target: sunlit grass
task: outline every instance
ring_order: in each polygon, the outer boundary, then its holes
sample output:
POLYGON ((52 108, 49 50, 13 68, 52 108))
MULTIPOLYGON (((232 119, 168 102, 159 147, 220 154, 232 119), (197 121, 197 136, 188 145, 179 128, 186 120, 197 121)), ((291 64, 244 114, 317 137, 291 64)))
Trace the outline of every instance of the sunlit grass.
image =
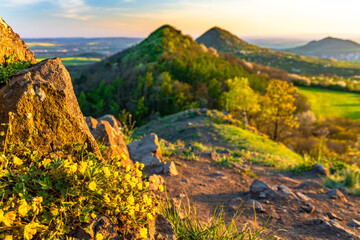
MULTIPOLYGON (((101 59, 100 58, 96 58, 78 57, 65 57, 61 58, 62 61, 65 66, 80 65, 84 65, 93 63, 101 61, 101 59)), ((37 62, 39 62, 47 58, 36 58, 37 62)))
POLYGON ((51 43, 35 42, 29 42, 31 43, 27 43, 25 44, 29 47, 39 47, 37 46, 46 47, 54 47, 59 45, 57 44, 51 43))
POLYGON ((243 129, 239 127, 234 126, 227 124, 213 124, 214 129, 217 134, 219 134, 222 140, 228 143, 237 150, 235 153, 240 154, 244 158, 249 160, 253 162, 257 162, 274 167, 280 170, 292 170, 298 166, 304 164, 304 159, 299 155, 292 151, 284 145, 277 143, 267 138, 243 129))
POLYGON ((307 97, 312 110, 317 118, 328 117, 335 117, 339 116, 348 117, 352 119, 360 119, 360 95, 356 93, 350 93, 346 92, 329 90, 313 88, 303 87, 299 87, 300 93, 307 97))

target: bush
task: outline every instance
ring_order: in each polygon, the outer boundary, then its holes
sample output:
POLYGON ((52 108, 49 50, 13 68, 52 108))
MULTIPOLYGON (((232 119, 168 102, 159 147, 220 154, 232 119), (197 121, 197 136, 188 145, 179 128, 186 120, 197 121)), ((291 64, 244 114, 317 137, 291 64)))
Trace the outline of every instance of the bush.
POLYGON ((1 165, 0 178, 0 194, 2 198, 0 204, 0 239, 12 236, 16 239, 64 239, 69 236, 69 232, 85 225, 90 222, 99 214, 106 214, 114 224, 120 227, 122 235, 138 232, 146 239, 148 222, 153 219, 157 209, 157 197, 148 193, 149 182, 141 183, 142 172, 138 169, 144 167, 137 164, 133 167, 120 165, 120 157, 113 159, 109 162, 100 162, 96 159, 94 154, 86 151, 86 145, 75 144, 73 156, 65 159, 55 158, 39 158, 37 152, 28 150, 24 145, 17 146, 11 145, 5 155, 0 156, 1 165))
POLYGON ((14 54, 10 56, 9 56, 6 61, 7 62, 2 65, 0 65, 0 86, 7 84, 12 77, 18 72, 27 68, 30 66, 30 62, 15 62, 14 59, 16 55, 14 54))

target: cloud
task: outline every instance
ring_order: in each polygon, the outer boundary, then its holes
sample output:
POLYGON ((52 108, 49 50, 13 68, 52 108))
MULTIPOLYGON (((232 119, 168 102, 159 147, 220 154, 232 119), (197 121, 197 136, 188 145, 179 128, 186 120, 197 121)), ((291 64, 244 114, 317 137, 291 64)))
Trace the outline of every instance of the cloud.
POLYGON ((57 3, 61 10, 60 13, 58 13, 54 14, 59 17, 61 17, 79 20, 86 20, 90 19, 94 17, 93 13, 94 9, 86 4, 83 0, 62 0, 57 3))

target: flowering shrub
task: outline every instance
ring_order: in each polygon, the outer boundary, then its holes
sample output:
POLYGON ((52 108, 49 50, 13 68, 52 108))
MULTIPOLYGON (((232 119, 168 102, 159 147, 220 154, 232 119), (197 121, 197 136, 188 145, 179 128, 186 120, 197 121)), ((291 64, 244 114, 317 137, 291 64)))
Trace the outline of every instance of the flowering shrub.
MULTIPOLYGON (((121 157, 114 158, 109 162, 99 162, 92 153, 85 151, 86 147, 78 144, 74 146, 74 155, 65 159, 55 158, 39 158, 37 152, 28 150, 24 145, 16 146, 9 146, 7 154, 0 156, 0 194, 1 198, 0 207, 0 239, 66 239, 70 231, 89 223, 100 213, 108 216, 113 224, 121 227, 122 234, 130 234, 136 232, 140 234, 142 238, 146 239, 149 220, 153 219, 157 211, 158 201, 156 196, 148 193, 149 182, 141 182, 143 164, 136 163, 134 167, 120 165, 121 157)), ((102 239, 102 235, 98 234, 95 239, 102 239)))

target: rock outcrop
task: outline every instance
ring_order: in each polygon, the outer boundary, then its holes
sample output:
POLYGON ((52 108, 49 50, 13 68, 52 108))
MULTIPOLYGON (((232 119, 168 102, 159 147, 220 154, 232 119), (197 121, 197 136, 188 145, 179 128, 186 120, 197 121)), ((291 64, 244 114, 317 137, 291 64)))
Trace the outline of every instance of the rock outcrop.
POLYGON ((9 143, 19 144, 24 142, 30 149, 38 151, 40 155, 48 155, 52 153, 60 157, 70 154, 74 143, 87 144, 87 150, 93 152, 101 159, 101 155, 96 142, 89 130, 78 104, 73 88, 70 75, 59 58, 45 60, 31 67, 16 74, 7 85, 0 90, 0 131, 7 133, 7 136, 0 136, 0 147, 6 148, 9 143))
POLYGON ((0 64, 4 63, 5 62, 4 55, 10 56, 10 55, 14 54, 16 55, 14 59, 14 60, 19 61, 30 61, 35 64, 35 58, 33 54, 28 48, 22 39, 20 38, 18 34, 14 33, 11 27, 7 25, 7 24, 0 16, 0 64))
POLYGON ((144 172, 148 173, 149 175, 154 174, 164 174, 174 176, 178 174, 175 164, 171 162, 166 163, 162 162, 161 157, 162 155, 157 135, 153 132, 152 134, 145 136, 142 140, 134 141, 127 145, 130 154, 130 158, 133 162, 137 162, 145 164, 144 172))
POLYGON ((124 164, 133 164, 130 160, 129 153, 126 144, 124 140, 124 136, 121 130, 121 124, 117 121, 115 117, 111 115, 105 115, 105 116, 95 119, 91 117, 86 117, 86 122, 92 134, 96 140, 104 144, 108 147, 108 148, 103 155, 103 157, 109 159, 113 157, 118 156, 122 159, 124 164))

